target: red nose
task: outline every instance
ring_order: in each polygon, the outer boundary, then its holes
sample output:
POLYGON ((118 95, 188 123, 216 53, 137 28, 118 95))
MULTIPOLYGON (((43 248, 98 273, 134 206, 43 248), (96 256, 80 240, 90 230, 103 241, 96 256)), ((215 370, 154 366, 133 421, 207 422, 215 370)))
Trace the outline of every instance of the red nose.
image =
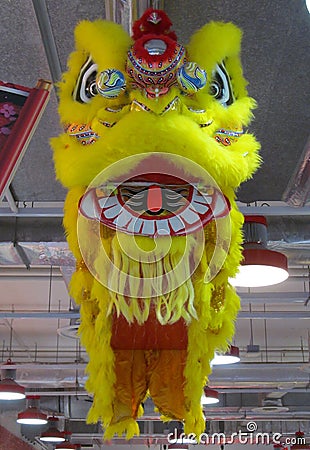
POLYGON ((152 212, 157 212, 161 210, 162 208, 162 196, 161 187, 160 187, 156 185, 151 185, 148 190, 147 201, 147 209, 152 212))

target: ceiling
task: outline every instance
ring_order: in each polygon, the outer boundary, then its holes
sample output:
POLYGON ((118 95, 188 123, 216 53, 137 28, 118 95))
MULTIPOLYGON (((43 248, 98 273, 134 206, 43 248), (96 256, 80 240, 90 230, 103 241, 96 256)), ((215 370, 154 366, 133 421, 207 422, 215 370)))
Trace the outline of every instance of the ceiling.
MULTIPOLYGON (((224 421, 227 433, 242 429, 251 420, 255 420, 262 431, 277 432, 290 436, 300 427, 310 438, 310 376, 309 337, 310 195, 309 149, 310 101, 309 77, 310 65, 310 18, 303 0, 260 1, 236 0, 190 0, 175 2, 167 0, 164 5, 180 41, 186 44, 194 31, 210 20, 231 21, 243 29, 242 61, 250 95, 259 103, 251 129, 261 143, 263 164, 252 180, 244 184, 237 193, 242 213, 260 213, 267 216, 269 227, 269 247, 284 252, 289 258, 290 280, 271 288, 241 289, 242 310, 237 321, 234 343, 241 348, 242 362, 233 367, 216 367, 210 379, 210 386, 219 390, 221 399, 218 407, 209 407, 206 413, 211 430, 218 431, 224 421), (260 345, 259 352, 248 352, 248 344, 260 345), (270 408, 254 410, 265 406, 270 408)), ((49 139, 61 133, 57 111, 57 96, 54 88, 44 113, 0 207, 0 362, 11 357, 18 366, 17 378, 30 392, 40 394, 42 409, 60 416, 62 426, 69 418, 73 442, 81 442, 85 448, 103 449, 100 426, 86 426, 85 419, 91 400, 84 391, 86 354, 75 337, 76 321, 79 315, 67 292, 67 285, 74 268, 74 260, 66 244, 62 224, 62 208, 66 193, 55 177, 49 139), (73 338, 64 337, 71 332, 73 338)), ((0 19, 2 34, 0 45, 2 58, 0 79, 33 88, 39 78, 57 82, 73 47, 73 29, 80 20, 106 17, 105 4, 118 5, 117 1, 83 0, 2 0, 0 19)), ((162 425, 150 404, 146 406, 146 415, 141 421, 142 437, 130 445, 155 446, 166 442, 167 428, 173 429, 176 424, 162 425)), ((34 432, 16 427, 16 410, 23 409, 24 403, 14 405, 0 404, 0 424, 40 449, 34 432)), ((114 441, 111 450, 128 444, 119 439, 114 441)), ((153 2, 139 1, 140 10, 153 2)))

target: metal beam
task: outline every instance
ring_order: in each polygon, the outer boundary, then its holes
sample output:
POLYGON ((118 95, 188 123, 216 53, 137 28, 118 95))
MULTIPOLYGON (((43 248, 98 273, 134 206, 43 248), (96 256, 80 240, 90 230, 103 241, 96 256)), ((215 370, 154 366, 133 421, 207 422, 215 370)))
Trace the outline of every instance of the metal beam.
POLYGON ((239 297, 240 296, 242 304, 246 303, 257 304, 257 303, 261 304, 280 303, 278 304, 289 303, 300 303, 304 304, 307 299, 309 294, 306 292, 271 292, 259 293, 255 292, 247 293, 238 292, 239 297))
POLYGON ((17 212, 13 212, 10 208, 2 207, 0 209, 0 217, 7 218, 11 217, 26 218, 63 218, 63 207, 31 207, 19 208, 17 212))
POLYGON ((35 319, 33 318, 40 319, 76 319, 80 317, 79 312, 71 311, 13 311, 15 312, 9 311, 0 311, 0 318, 13 319, 35 319))
POLYGON ((32 0, 33 5, 35 13, 38 23, 47 59, 52 79, 54 83, 59 82, 61 78, 62 72, 61 66, 55 41, 53 31, 48 12, 48 9, 45 0, 32 0))
MULTIPOLYGON (((260 202, 261 206, 259 204, 258 206, 250 204, 248 206, 243 203, 237 203, 240 211, 245 215, 262 215, 267 217, 276 216, 284 217, 299 216, 310 216, 310 206, 299 207, 291 207, 282 202, 260 202)), ((3 201, 0 210, 0 217, 55 217, 63 217, 63 205, 59 202, 46 202, 46 207, 42 201, 39 206, 35 204, 24 207, 19 207, 18 212, 14 212, 10 209, 9 205, 7 205, 3 201)))
MULTIPOLYGON (((73 363, 48 363, 31 362, 27 363, 14 363, 14 369, 19 371, 24 370, 27 372, 32 370, 51 371, 57 371, 70 370, 74 371, 79 370, 84 371, 86 367, 86 363, 81 362, 73 363)), ((8 366, 5 364, 0 365, 0 370, 8 370, 8 366)))
POLYGON ((261 320, 270 319, 286 319, 290 320, 295 319, 310 319, 310 310, 304 310, 302 311, 247 311, 241 311, 238 315, 238 319, 263 319, 261 320))
POLYGON ((10 208, 13 213, 18 213, 18 208, 16 204, 16 202, 13 195, 9 185, 9 187, 6 190, 4 195, 5 195, 6 198, 10 208))
POLYGON ((280 216, 284 217, 291 216, 306 216, 310 215, 310 207, 308 206, 297 208, 298 207, 282 206, 244 206, 246 205, 240 206, 239 204, 239 210, 245 215, 260 215, 268 217, 269 216, 280 216))

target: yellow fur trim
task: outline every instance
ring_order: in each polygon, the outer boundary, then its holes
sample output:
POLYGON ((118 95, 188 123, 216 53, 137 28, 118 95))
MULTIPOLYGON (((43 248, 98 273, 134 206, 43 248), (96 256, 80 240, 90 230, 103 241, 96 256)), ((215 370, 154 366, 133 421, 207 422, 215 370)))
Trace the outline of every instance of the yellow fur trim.
POLYGON ((131 419, 126 419, 114 424, 108 426, 105 431, 104 434, 104 439, 107 440, 111 439, 114 435, 118 435, 121 436, 124 434, 126 435, 126 439, 131 439, 134 435, 139 436, 140 432, 139 427, 137 423, 134 419, 130 418, 131 419))
POLYGON ((83 303, 81 309, 82 323, 80 329, 83 344, 89 354, 89 362, 86 370, 89 375, 86 386, 89 392, 95 394, 94 401, 87 418, 88 423, 95 423, 100 419, 105 427, 109 425, 113 416, 113 403, 115 394, 114 387, 115 383, 114 362, 114 353, 110 346, 111 334, 111 317, 107 315, 108 299, 108 294, 105 288, 95 280, 92 289, 92 297, 98 298, 98 309, 92 316, 92 323, 90 327, 88 322, 84 323, 84 319, 87 317, 85 313, 88 306, 87 302, 83 303), (91 327, 91 332, 88 331, 91 327))
POLYGON ((207 24, 195 33, 192 37, 188 46, 189 55, 191 60, 197 62, 200 66, 206 70, 209 79, 210 81, 215 64, 220 63, 225 59, 225 64, 232 81, 235 94, 239 98, 247 95, 246 86, 247 83, 243 77, 242 72, 242 68, 239 57, 242 34, 241 30, 232 23, 211 22, 207 24))
MULTIPOLYGON (((220 146, 213 137, 209 136, 188 118, 172 114, 162 117, 140 112, 136 112, 127 115, 114 126, 105 137, 103 146, 100 140, 86 149, 68 135, 62 135, 58 138, 53 138, 55 164, 57 176, 65 186, 70 188, 76 185, 88 185, 98 173, 123 158, 134 155, 140 155, 145 158, 145 153, 158 152, 175 154, 189 159, 207 169, 210 174, 224 191, 227 186, 235 188, 251 176, 252 172, 260 165, 260 159, 257 153, 260 146, 253 136, 249 134, 245 134, 229 147, 220 146), (156 129, 156 140, 152 139, 154 133, 156 129)), ((139 157, 127 165, 128 171, 139 163, 139 157)), ((185 160, 184 167, 185 176, 187 172, 185 160)))

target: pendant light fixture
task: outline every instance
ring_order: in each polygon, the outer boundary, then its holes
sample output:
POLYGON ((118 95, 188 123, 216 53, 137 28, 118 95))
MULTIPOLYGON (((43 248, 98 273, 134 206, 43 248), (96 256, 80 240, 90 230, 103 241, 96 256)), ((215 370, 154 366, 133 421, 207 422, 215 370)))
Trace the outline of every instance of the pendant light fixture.
POLYGON ((219 395, 217 391, 209 388, 210 387, 205 387, 204 390, 203 394, 201 398, 201 403, 202 405, 206 405, 217 404, 219 401, 219 395))
POLYGON ((212 366, 219 365, 223 365, 234 364, 240 361, 239 350, 239 348, 235 346, 231 345, 228 351, 224 353, 220 353, 216 352, 212 361, 211 360, 211 364, 212 366))
POLYGON ((41 441, 51 443, 59 443, 65 441, 65 439, 64 432, 62 432, 57 428, 57 424, 59 420, 57 417, 51 416, 52 417, 48 417, 48 422, 49 426, 47 430, 45 432, 41 433, 41 435, 39 438, 41 441))
POLYGON ((77 445, 73 444, 70 442, 72 433, 69 431, 65 431, 64 434, 65 440, 61 443, 57 445, 56 444, 55 450, 75 450, 79 447, 77 445))
POLYGON ((18 414, 17 423, 27 425, 43 425, 47 423, 47 415, 40 411, 39 406, 39 402, 40 396, 32 396, 30 395, 26 397, 27 403, 27 409, 19 413, 18 414))
POLYGON ((231 285, 239 287, 258 287, 274 285, 285 281, 288 277, 288 266, 287 257, 283 254, 279 252, 267 249, 267 222, 265 217, 256 215, 254 216, 250 215, 245 217, 243 232, 244 236, 243 251, 243 260, 235 278, 230 279, 231 285))
POLYGON ((0 394, 0 400, 18 400, 26 398, 25 392, 25 388, 17 383, 15 380, 16 376, 16 366, 12 363, 11 359, 8 359, 4 366, 6 367, 1 370, 0 394))

